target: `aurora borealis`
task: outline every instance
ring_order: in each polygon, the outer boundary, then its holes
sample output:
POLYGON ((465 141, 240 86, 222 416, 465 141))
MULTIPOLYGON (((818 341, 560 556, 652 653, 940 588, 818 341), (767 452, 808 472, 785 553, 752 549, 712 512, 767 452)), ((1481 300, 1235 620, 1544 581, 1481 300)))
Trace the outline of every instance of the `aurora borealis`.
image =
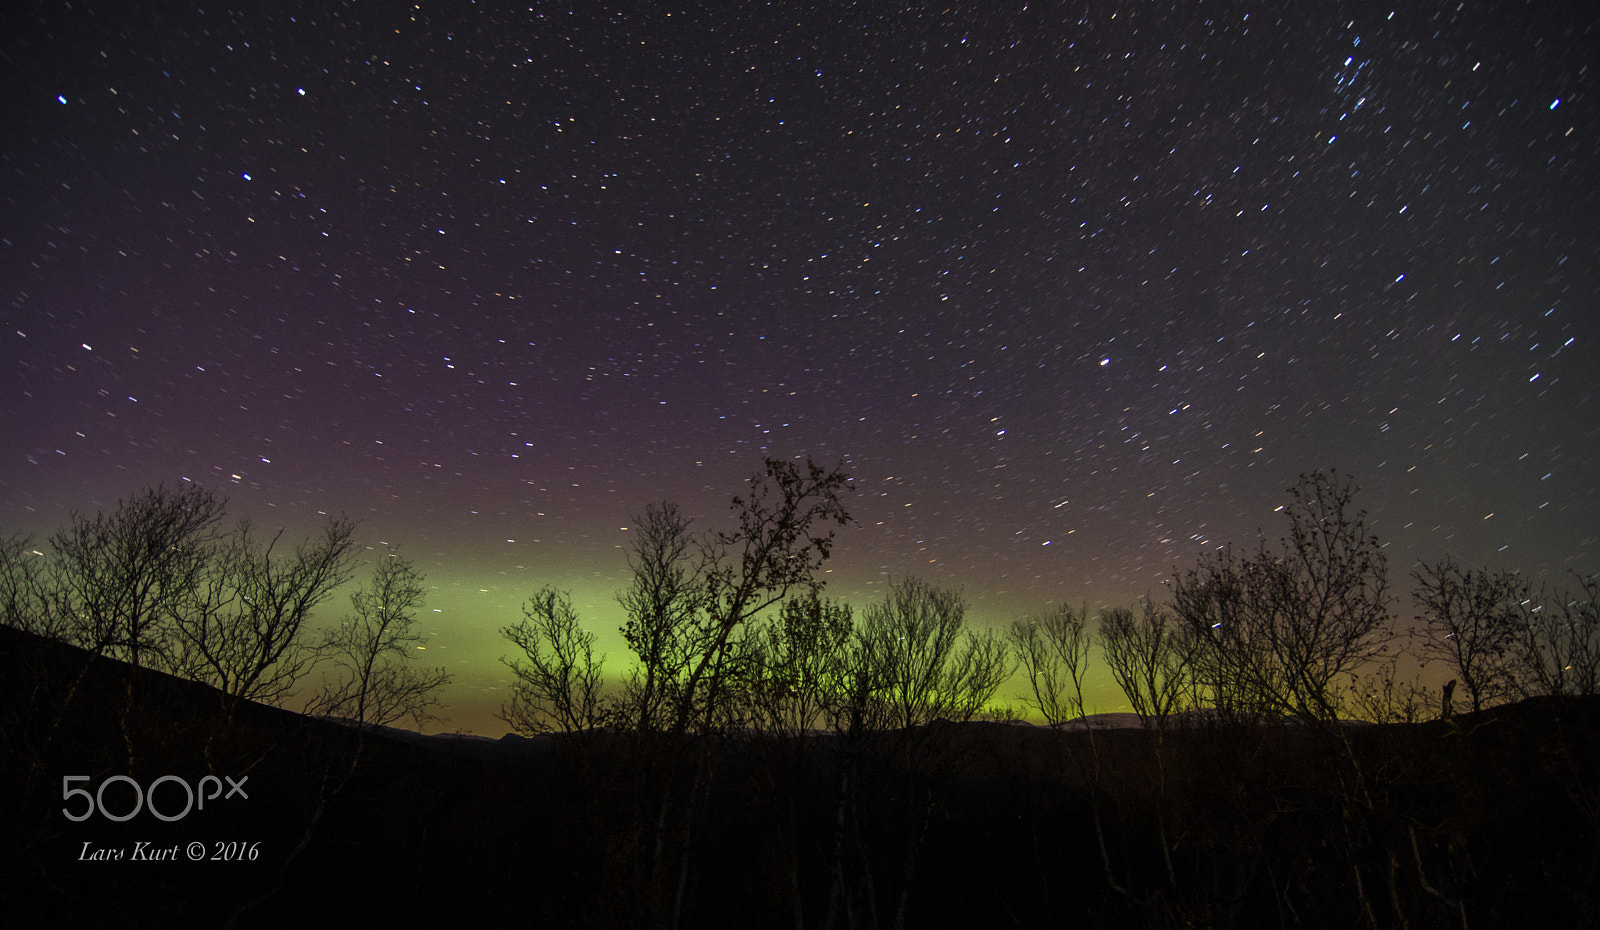
POLYGON ((324 513, 349 513, 367 546, 396 545, 430 575, 429 660, 457 674, 448 724, 494 733, 502 627, 537 586, 566 587, 609 635, 632 515, 663 497, 722 527, 728 499, 769 454, 845 463, 859 491, 831 563, 831 594, 861 601, 909 573, 965 590, 977 620, 1002 621, 1059 601, 1128 605, 1207 548, 1280 532, 1274 512, 1299 473, 1329 467, 1354 476, 1399 585, 1416 559, 1440 557, 1552 576, 1595 568, 1600 468, 1596 48, 1600 12, 1578 3, 1157 3, 1098 4, 469 4, 17 4, 6 13, 0 335, 0 529, 44 532, 148 485, 195 480, 229 496, 229 516, 306 535, 324 513))

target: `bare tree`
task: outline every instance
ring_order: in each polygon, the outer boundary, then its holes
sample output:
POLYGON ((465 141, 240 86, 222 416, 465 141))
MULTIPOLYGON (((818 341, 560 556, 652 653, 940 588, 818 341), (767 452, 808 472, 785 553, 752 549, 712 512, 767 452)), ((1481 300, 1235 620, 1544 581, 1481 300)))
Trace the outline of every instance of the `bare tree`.
MULTIPOLYGON (((1147 600, 1140 615, 1127 608, 1114 608, 1103 611, 1100 618, 1100 641, 1105 660, 1117 683, 1145 727, 1154 768, 1155 825, 1168 890, 1177 887, 1170 830, 1168 729, 1174 715, 1192 708, 1194 699, 1193 638, 1187 635, 1169 611, 1147 600)), ((1110 886, 1132 899, 1141 899, 1132 889, 1137 876, 1131 873, 1125 881, 1116 881, 1099 810, 1100 773, 1097 760, 1091 783, 1091 802, 1095 804, 1094 820, 1103 866, 1110 886)), ((1156 899, 1154 895, 1141 902, 1150 907, 1156 899)), ((1098 749, 1090 734, 1091 749, 1098 749)))
POLYGON ((315 662, 316 654, 300 634, 312 611, 350 577, 355 524, 347 519, 330 519, 320 538, 300 544, 286 557, 275 553, 283 532, 264 542, 255 538, 250 522, 242 521, 237 531, 214 547, 187 596, 172 614, 166 666, 179 675, 214 686, 227 697, 230 711, 240 699, 279 704, 315 662))
POLYGON ((824 599, 815 591, 808 590, 784 602, 776 619, 764 624, 752 641, 752 671, 743 687, 753 721, 764 732, 800 737, 820 724, 832 694, 837 690, 843 654, 853 629, 853 612, 848 604, 824 599))
POLYGON ((1380 663, 1371 671, 1364 674, 1352 676, 1351 699, 1354 718, 1373 723, 1415 723, 1432 717, 1434 708, 1441 708, 1441 702, 1432 689, 1422 684, 1418 676, 1406 681, 1399 676, 1397 657, 1380 663))
POLYGON ((46 589, 48 563, 33 546, 33 537, 17 534, 0 539, 0 624, 58 639, 58 617, 48 607, 46 589))
MULTIPOLYGON (((841 497, 852 487, 842 469, 826 470, 808 459, 801 467, 789 460, 767 459, 764 471, 750 478, 750 491, 732 500, 739 527, 732 531, 714 533, 702 540, 686 612, 688 627, 668 640, 679 647, 660 654, 665 662, 653 680, 670 696, 665 722, 671 736, 714 732, 738 721, 740 698, 755 666, 755 625, 764 612, 793 594, 821 589, 820 569, 831 553, 834 531, 826 525, 846 526, 851 520, 841 497)), ((712 762, 703 744, 696 744, 689 775, 682 783, 670 773, 664 782, 651 829, 655 840, 646 870, 649 886, 660 890, 656 909, 667 926, 678 925, 690 871, 690 846, 694 826, 713 777, 712 762)))
POLYGON ((1516 651, 1519 629, 1525 624, 1518 606, 1520 585, 1510 576, 1463 568, 1448 557, 1432 565, 1424 563, 1413 575, 1417 583, 1415 598, 1422 611, 1421 658, 1444 662, 1466 692, 1473 712, 1479 711, 1514 694, 1516 686, 1516 651))
MULTIPOLYGON (((831 551, 833 533, 818 524, 850 522, 841 498, 851 485, 841 470, 828 471, 807 460, 803 468, 790 461, 768 459, 765 471, 752 478, 750 493, 733 498, 739 529, 697 537, 681 508, 669 502, 649 505, 635 521, 636 533, 629 555, 632 582, 618 597, 627 619, 619 632, 637 659, 615 708, 620 720, 639 732, 703 732, 728 724, 737 713, 738 696, 746 691, 741 679, 753 673, 758 619, 794 591, 815 593, 821 583, 817 573, 831 551)), ((522 667, 538 681, 525 706, 561 718, 556 706, 583 707, 589 678, 582 668, 587 650, 556 602, 544 596, 538 610, 546 619, 505 631, 529 658, 522 667), (580 691, 557 699, 549 689, 574 687, 580 691)))
MULTIPOLYGON (((45 651, 22 649, 4 657, 13 661, 6 684, 31 680, 32 686, 12 691, 13 699, 0 702, 0 753, 23 777, 20 799, 31 799, 37 786, 48 779, 48 767, 41 753, 55 740, 64 713, 75 697, 88 664, 83 664, 61 692, 49 686, 54 676, 45 671, 51 664, 45 651)), ((38 636, 61 639, 63 625, 61 612, 52 609, 50 586, 52 564, 33 548, 31 536, 13 535, 0 539, 0 624, 38 636)))
POLYGON ((1039 711, 1050 725, 1058 725, 1084 716, 1084 683, 1088 671, 1092 637, 1086 626, 1088 608, 1059 605, 1041 617, 1015 621, 1008 631, 1008 638, 1029 688, 1029 696, 1023 697, 1024 702, 1039 711))
POLYGON ((1147 724, 1162 729, 1173 714, 1186 709, 1193 691, 1192 671, 1189 661, 1192 646, 1182 633, 1171 613, 1162 606, 1147 602, 1140 615, 1127 608, 1113 608, 1102 612, 1100 619, 1100 639, 1106 664, 1135 712, 1147 724))
POLYGON ((1517 576, 1511 576, 1513 609, 1518 613, 1518 634, 1515 648, 1519 691, 1524 695, 1585 696, 1600 693, 1600 576, 1575 576, 1577 589, 1537 590, 1517 576))
MULTIPOLYGON (((629 555, 632 583, 619 597, 627 618, 620 632, 637 659, 610 718, 634 730, 639 750, 667 753, 658 764, 634 773, 636 815, 646 842, 641 845, 642 907, 666 926, 678 923, 688 882, 693 828, 712 777, 712 762, 705 744, 678 738, 728 730, 748 709, 749 684, 760 677, 759 638, 761 617, 793 593, 815 592, 821 587, 820 568, 832 549, 833 531, 825 526, 850 522, 841 497, 851 487, 844 471, 770 458, 746 494, 733 499, 738 528, 701 537, 691 532, 689 519, 672 503, 652 505, 636 520, 637 534, 629 555)), ((599 708, 600 664, 592 655, 592 637, 580 630, 563 598, 543 594, 532 600, 524 623, 503 631, 523 652, 523 658, 509 664, 519 675, 519 693, 504 710, 507 720, 531 729, 583 726, 599 708)))
POLYGON ((515 626, 503 628, 502 634, 522 651, 522 658, 502 660, 514 673, 513 699, 502 707, 500 715, 519 734, 530 735, 557 730, 565 732, 593 729, 607 719, 607 706, 602 694, 604 657, 594 655, 595 634, 582 628, 568 593, 545 587, 530 597, 523 607, 523 620, 515 626))
POLYGON ((416 613, 425 602, 424 578, 410 561, 391 551, 378 560, 370 582, 352 594, 352 612, 327 637, 322 651, 337 666, 336 678, 326 684, 307 709, 310 713, 344 717, 366 726, 384 726, 409 718, 418 727, 431 718, 430 708, 439 704, 439 693, 453 678, 442 667, 420 668, 412 664, 413 653, 425 640, 416 627, 416 613))
POLYGON ((965 598, 958 592, 909 578, 891 584, 884 601, 868 606, 839 653, 837 670, 823 695, 838 754, 825 926, 834 926, 842 916, 849 925, 904 927, 916 879, 916 869, 943 785, 975 760, 971 744, 952 725, 984 716, 985 706, 1012 672, 1005 639, 991 630, 972 630, 965 625, 965 598), (887 793, 898 799, 892 812, 880 815, 871 800, 887 793), (865 836, 871 831, 875 850, 870 852, 865 836))
POLYGON ((618 596, 627 618, 620 632, 637 660, 624 689, 623 707, 627 722, 642 732, 676 728, 675 714, 682 685, 697 655, 714 641, 714 631, 704 609, 706 598, 702 577, 698 542, 690 529, 691 521, 676 504, 664 502, 648 506, 634 521, 636 533, 629 557, 631 579, 629 587, 618 596))
MULTIPOLYGON (((299 546, 289 557, 274 553, 276 538, 262 545, 252 535, 248 522, 228 536, 217 533, 223 502, 198 486, 172 491, 157 486, 121 502, 111 514, 72 515, 69 525, 52 536, 48 557, 34 552, 17 539, 4 546, 0 594, 6 614, 31 630, 86 648, 93 658, 80 669, 49 716, 61 720, 93 662, 102 656, 177 674, 218 688, 229 715, 241 700, 279 701, 307 669, 313 656, 303 647, 301 629, 309 614, 345 577, 353 524, 332 520, 322 539, 299 546)), ((137 705, 138 675, 124 677, 124 702, 119 715, 129 771, 134 769, 139 739, 129 715, 137 705)))
POLYGON ((719 717, 745 663, 747 644, 743 641, 753 621, 794 592, 817 591, 822 585, 820 570, 831 553, 835 530, 821 527, 847 525, 852 521, 841 497, 853 487, 843 469, 827 470, 808 459, 802 467, 789 460, 768 459, 763 472, 751 478, 748 494, 734 497, 732 505, 740 526, 732 532, 717 532, 703 542, 698 576, 703 597, 704 624, 695 637, 693 652, 678 686, 674 727, 679 733, 692 726, 708 729, 719 717))
POLYGON ((306 671, 314 657, 303 647, 300 631, 313 609, 347 578, 354 523, 332 519, 320 538, 300 545, 288 556, 276 552, 282 533, 262 543, 246 520, 231 535, 218 533, 224 501, 198 486, 172 491, 159 486, 120 502, 115 512, 89 517, 74 513, 67 527, 52 535, 48 557, 33 552, 22 538, 12 538, 0 550, 0 605, 11 622, 107 656, 177 674, 219 688, 233 702, 244 699, 278 702, 306 671))
MULTIPOLYGON (((201 580, 216 539, 216 527, 222 516, 223 501, 210 492, 193 485, 172 492, 160 486, 119 502, 112 514, 96 513, 92 518, 74 512, 67 527, 51 536, 44 625, 70 643, 82 647, 95 656, 106 656, 140 666, 166 667, 172 655, 175 615, 185 607, 201 580)), ((129 722, 135 704, 136 676, 128 675, 119 719, 128 771, 136 770, 136 739, 129 722)))
POLYGON ((1464 568, 1447 557, 1434 565, 1424 564, 1414 575, 1418 583, 1416 598, 1423 610, 1422 657, 1444 662, 1467 693, 1474 711, 1515 696, 1562 696, 1600 693, 1600 576, 1575 576, 1576 588, 1537 587, 1520 573, 1464 568))
POLYGON ((172 492, 160 486, 119 502, 115 512, 88 517, 74 512, 67 528, 51 536, 54 580, 68 640, 93 652, 124 659, 134 665, 160 664, 171 644, 171 619, 190 601, 208 561, 225 502, 209 491, 193 485, 172 492))
POLYGON ((776 617, 765 618, 744 641, 744 669, 733 701, 732 718, 743 721, 751 738, 743 743, 762 764, 753 767, 774 815, 765 828, 772 840, 768 845, 782 865, 781 880, 774 885, 773 894, 786 894, 796 928, 807 926, 805 822, 817 809, 813 792, 817 753, 831 761, 837 745, 833 740, 813 738, 826 722, 826 714, 838 691, 853 625, 850 605, 822 598, 817 591, 806 590, 784 601, 776 617))
MULTIPOLYGON (((1354 711, 1352 684, 1361 673, 1388 658, 1395 638, 1384 551, 1353 501, 1355 488, 1348 480, 1318 472, 1301 477, 1285 510, 1290 533, 1275 549, 1262 540, 1253 556, 1239 556, 1229 549, 1208 558, 1172 583, 1173 609, 1195 649, 1193 665, 1203 696, 1222 719, 1236 721, 1293 719, 1305 725, 1321 745, 1331 749, 1338 794, 1329 799, 1340 806, 1342 828, 1339 838, 1352 893, 1369 925, 1379 924, 1369 886, 1378 881, 1362 853, 1379 821, 1380 774, 1370 773, 1340 719, 1354 711)), ((1250 801, 1241 798, 1241 809, 1251 810, 1250 801)))
POLYGON ((1292 500, 1286 510, 1291 532, 1276 551, 1263 540, 1254 556, 1242 557, 1226 549, 1173 581, 1173 609, 1196 646, 1195 668, 1214 708, 1250 716, 1293 716, 1310 723, 1335 724, 1343 703, 1343 683, 1354 671, 1385 657, 1394 635, 1385 559, 1380 542, 1369 533, 1365 513, 1353 507, 1354 487, 1350 482, 1319 472, 1304 476, 1290 491, 1292 500))
POLYGON ((976 631, 965 626, 965 599, 959 592, 942 589, 912 577, 892 584, 884 601, 867 607, 853 641, 851 668, 855 701, 861 705, 850 709, 852 714, 865 714, 870 729, 908 728, 937 721, 968 721, 979 715, 1012 670, 1004 641, 990 630, 976 631))

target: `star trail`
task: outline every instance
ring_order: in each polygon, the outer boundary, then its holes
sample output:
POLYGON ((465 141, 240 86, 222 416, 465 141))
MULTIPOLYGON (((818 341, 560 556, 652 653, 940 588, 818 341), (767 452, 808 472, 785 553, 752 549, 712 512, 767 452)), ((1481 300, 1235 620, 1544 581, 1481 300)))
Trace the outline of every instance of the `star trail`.
POLYGON ((1600 466, 1596 61, 1600 16, 1585 3, 1282 4, 1113 2, 1084 4, 493 4, 25 4, 6 13, 0 303, 0 528, 40 533, 151 484, 196 481, 230 497, 229 514, 304 533, 333 512, 360 519, 366 546, 398 546, 429 574, 429 659, 457 672, 456 723, 481 727, 504 676, 498 630, 540 584, 571 588, 609 638, 632 517, 653 500, 678 500, 708 529, 726 524, 728 500, 767 455, 845 464, 858 488, 829 572, 833 594, 867 600, 907 574, 964 589, 980 619, 1007 620, 1056 602, 1129 605, 1206 549, 1276 535, 1285 487, 1319 467, 1353 475, 1399 580, 1422 557, 1551 575, 1595 568, 1600 466))

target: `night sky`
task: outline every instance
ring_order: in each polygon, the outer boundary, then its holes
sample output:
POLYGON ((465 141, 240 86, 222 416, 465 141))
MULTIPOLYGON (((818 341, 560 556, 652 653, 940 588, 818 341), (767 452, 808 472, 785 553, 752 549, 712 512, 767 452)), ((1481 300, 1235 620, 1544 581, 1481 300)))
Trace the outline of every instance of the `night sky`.
POLYGON ((230 497, 229 515, 306 536, 326 513, 357 517, 366 546, 398 546, 430 576, 425 660, 457 673, 448 726, 503 732, 488 715, 504 696, 498 630, 539 585, 569 588, 613 654, 630 519, 652 500, 679 500, 706 529, 729 526, 727 502, 767 455, 845 464, 859 490, 830 567, 831 592, 863 605, 906 574, 965 589, 977 620, 1005 621, 1059 602, 1129 605, 1205 549, 1280 533, 1284 489, 1312 468, 1352 474, 1400 585, 1418 557, 1548 574, 1596 570, 1600 459, 1598 6, 1585 3, 1116 3, 724 3, 705 11, 664 4, 339 4, 12 3, 3 15, 0 255, 0 529, 44 532, 148 485, 198 481, 230 497))

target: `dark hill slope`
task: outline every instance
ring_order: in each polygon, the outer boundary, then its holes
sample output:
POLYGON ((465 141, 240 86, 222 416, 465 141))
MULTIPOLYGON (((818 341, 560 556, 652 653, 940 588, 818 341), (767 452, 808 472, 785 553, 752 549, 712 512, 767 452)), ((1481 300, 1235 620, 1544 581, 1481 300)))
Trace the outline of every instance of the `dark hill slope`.
POLYGON ((0 627, 0 794, 7 805, 0 909, 11 926, 652 926, 676 906, 683 926, 1594 926, 1600 923, 1600 707, 1594 700, 1524 702, 1447 722, 1347 729, 1337 736, 1291 727, 1189 726, 1156 736, 1134 728, 1092 734, 1002 724, 937 725, 855 739, 754 737, 672 743, 623 733, 498 741, 367 730, 244 703, 229 716, 217 691, 0 627), (136 803, 132 781, 171 818, 208 775, 243 788, 165 822, 146 809, 120 822, 99 812, 75 822, 96 792, 114 818, 136 803))

